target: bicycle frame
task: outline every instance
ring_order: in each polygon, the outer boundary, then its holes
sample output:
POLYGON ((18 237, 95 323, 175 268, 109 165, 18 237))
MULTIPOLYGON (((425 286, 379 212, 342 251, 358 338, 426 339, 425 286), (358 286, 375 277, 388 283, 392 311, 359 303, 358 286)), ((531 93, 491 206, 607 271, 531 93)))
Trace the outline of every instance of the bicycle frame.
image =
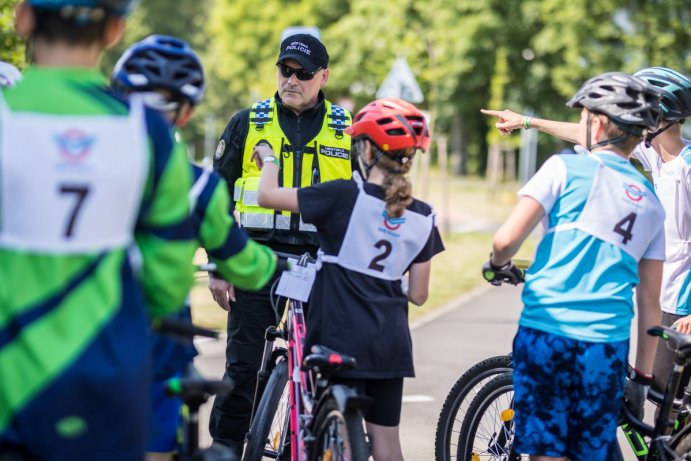
POLYGON ((305 439, 307 426, 314 409, 314 377, 310 371, 301 370, 304 354, 303 350, 306 332, 304 313, 302 303, 289 299, 287 310, 287 323, 292 326, 287 330, 288 352, 289 386, 289 396, 291 408, 290 414, 291 440, 291 448, 292 460, 301 461, 306 459, 307 448, 305 439))
MULTIPOLYGON (((342 385, 331 384, 330 377, 339 370, 355 367, 355 359, 322 346, 317 349, 305 352, 306 324, 303 302, 305 295, 305 283, 309 283, 309 273, 303 272, 295 278, 281 279, 277 293, 286 302, 277 327, 268 327, 265 336, 266 340, 261 367, 259 371, 252 418, 259 424, 256 428, 253 420, 248 440, 251 445, 249 459, 255 460, 262 451, 264 455, 282 459, 288 442, 292 461, 306 461, 314 446, 315 437, 320 437, 323 427, 319 422, 323 417, 322 409, 329 408, 336 400, 339 412, 348 412, 348 421, 353 422, 362 417, 360 412, 369 404, 368 398, 357 394, 355 390, 342 385), (267 414, 275 418, 275 414, 262 412, 275 412, 276 408, 267 405, 276 405, 277 391, 284 381, 274 381, 278 375, 287 380, 288 392, 288 410, 281 421, 266 419, 267 414), (278 432, 274 431, 271 439, 265 440, 267 423, 273 425, 275 421, 281 425, 279 442, 278 432), (286 348, 274 348, 274 340, 281 337, 286 343, 286 348), (266 394, 266 386, 271 383, 271 394, 266 394), (280 357, 286 357, 286 361, 280 361, 280 357), (315 423, 321 425, 316 428, 312 427, 315 423), (251 433, 257 430, 255 438, 251 433), (267 440, 271 448, 266 447, 267 440)), ((356 435, 358 459, 365 460, 365 436, 361 428, 362 435, 356 435)), ((298 264, 304 266, 312 263, 304 255, 298 264)), ((286 254, 276 253, 285 258, 286 254)), ((271 301, 275 308, 278 303, 271 301)))

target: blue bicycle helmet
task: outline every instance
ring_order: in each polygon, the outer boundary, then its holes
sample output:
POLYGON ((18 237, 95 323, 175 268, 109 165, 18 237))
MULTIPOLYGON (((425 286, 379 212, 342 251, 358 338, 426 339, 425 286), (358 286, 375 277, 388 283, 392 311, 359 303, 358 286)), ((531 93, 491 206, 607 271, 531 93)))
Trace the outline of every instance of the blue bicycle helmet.
POLYGON ((661 102, 662 116, 663 120, 670 122, 675 122, 680 121, 691 115, 691 80, 686 76, 671 69, 662 67, 650 67, 638 71, 634 75, 645 80, 650 84, 662 90, 662 98, 661 102))
POLYGON ((97 8, 101 8, 116 16, 126 16, 130 14, 138 4, 139 0, 27 0, 28 4, 36 8, 55 10, 61 10, 66 7, 97 8))
POLYGON ((152 35, 130 46, 123 54, 117 62, 113 71, 112 82, 115 89, 124 93, 150 91, 154 91, 163 89, 169 91, 175 100, 185 100, 195 105, 200 101, 204 91, 205 83, 203 68, 200 60, 197 55, 186 42, 178 38, 162 35, 152 35))

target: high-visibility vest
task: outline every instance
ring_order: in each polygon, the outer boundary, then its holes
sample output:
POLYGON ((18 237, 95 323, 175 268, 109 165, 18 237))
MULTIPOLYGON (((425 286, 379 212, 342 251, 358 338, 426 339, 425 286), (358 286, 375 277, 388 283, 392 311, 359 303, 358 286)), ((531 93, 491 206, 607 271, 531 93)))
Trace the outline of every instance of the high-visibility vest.
POLYGON ((234 192, 235 208, 240 214, 240 225, 248 229, 317 232, 313 225, 304 223, 299 214, 263 208, 259 206, 257 200, 259 179, 261 172, 251 158, 254 147, 259 141, 268 141, 280 162, 279 187, 306 187, 313 184, 338 179, 349 179, 352 174, 350 154, 351 138, 343 132, 351 123, 351 118, 348 112, 337 105, 325 100, 326 115, 323 120, 322 127, 317 136, 306 144, 303 151, 298 156, 280 127, 275 100, 271 98, 254 104, 251 109, 249 119, 249 128, 243 155, 242 177, 234 183, 234 192))

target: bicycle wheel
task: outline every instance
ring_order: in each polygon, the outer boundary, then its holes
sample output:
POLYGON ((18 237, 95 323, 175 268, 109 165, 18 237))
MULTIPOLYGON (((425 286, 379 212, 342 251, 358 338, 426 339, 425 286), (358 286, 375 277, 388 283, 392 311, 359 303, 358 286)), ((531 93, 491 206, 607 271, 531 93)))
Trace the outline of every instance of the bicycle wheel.
POLYGON ((462 461, 500 460, 510 461, 527 460, 527 455, 523 457, 513 452, 514 432, 513 415, 513 386, 511 373, 504 373, 494 378, 479 390, 476 396, 469 405, 468 410, 461 426, 457 455, 457 460, 462 461))
POLYGON ((286 360, 280 360, 273 369, 261 398, 247 438, 247 442, 242 459, 244 461, 260 461, 265 455, 275 459, 281 447, 281 442, 283 441, 284 425, 288 424, 289 405, 288 388, 288 364, 286 360))
POLYGON ((337 403, 333 398, 329 398, 321 405, 313 422, 314 433, 314 439, 309 448, 310 454, 309 461, 367 461, 370 455, 369 448, 364 431, 362 413, 358 410, 348 410, 344 412, 340 411, 337 403))
POLYGON ((466 413, 468 406, 480 388, 496 375, 511 371, 512 358, 506 355, 489 358, 475 364, 458 379, 447 396, 442 408, 437 424, 435 440, 435 461, 449 461, 456 460, 456 455, 458 451, 458 440, 461 424, 466 413))
POLYGON ((681 460, 691 460, 691 425, 686 425, 676 434, 672 438, 670 442, 670 446, 681 460))

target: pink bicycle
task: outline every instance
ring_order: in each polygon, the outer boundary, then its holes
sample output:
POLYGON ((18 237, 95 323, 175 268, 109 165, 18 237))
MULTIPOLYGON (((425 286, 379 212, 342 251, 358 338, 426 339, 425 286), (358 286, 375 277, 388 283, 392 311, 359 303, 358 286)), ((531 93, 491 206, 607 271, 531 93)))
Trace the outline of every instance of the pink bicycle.
MULTIPOLYGON (((306 330, 303 303, 289 295, 285 298, 279 297, 274 307, 281 305, 278 300, 286 299, 283 315, 277 327, 267 329, 263 363, 258 375, 258 382, 255 397, 255 408, 242 461, 259 461, 264 457, 280 460, 311 461, 366 461, 370 454, 370 447, 364 431, 362 414, 371 401, 368 397, 360 395, 351 387, 330 382, 333 375, 340 370, 352 369, 356 366, 355 359, 322 346, 314 346, 309 354, 305 355, 303 349, 306 330), (274 347, 275 341, 281 338, 287 347, 274 347)), ((284 272, 283 277, 290 277, 291 272, 314 270, 314 262, 307 254, 300 257, 284 254, 277 254, 284 258, 299 258, 293 270, 284 272)))

